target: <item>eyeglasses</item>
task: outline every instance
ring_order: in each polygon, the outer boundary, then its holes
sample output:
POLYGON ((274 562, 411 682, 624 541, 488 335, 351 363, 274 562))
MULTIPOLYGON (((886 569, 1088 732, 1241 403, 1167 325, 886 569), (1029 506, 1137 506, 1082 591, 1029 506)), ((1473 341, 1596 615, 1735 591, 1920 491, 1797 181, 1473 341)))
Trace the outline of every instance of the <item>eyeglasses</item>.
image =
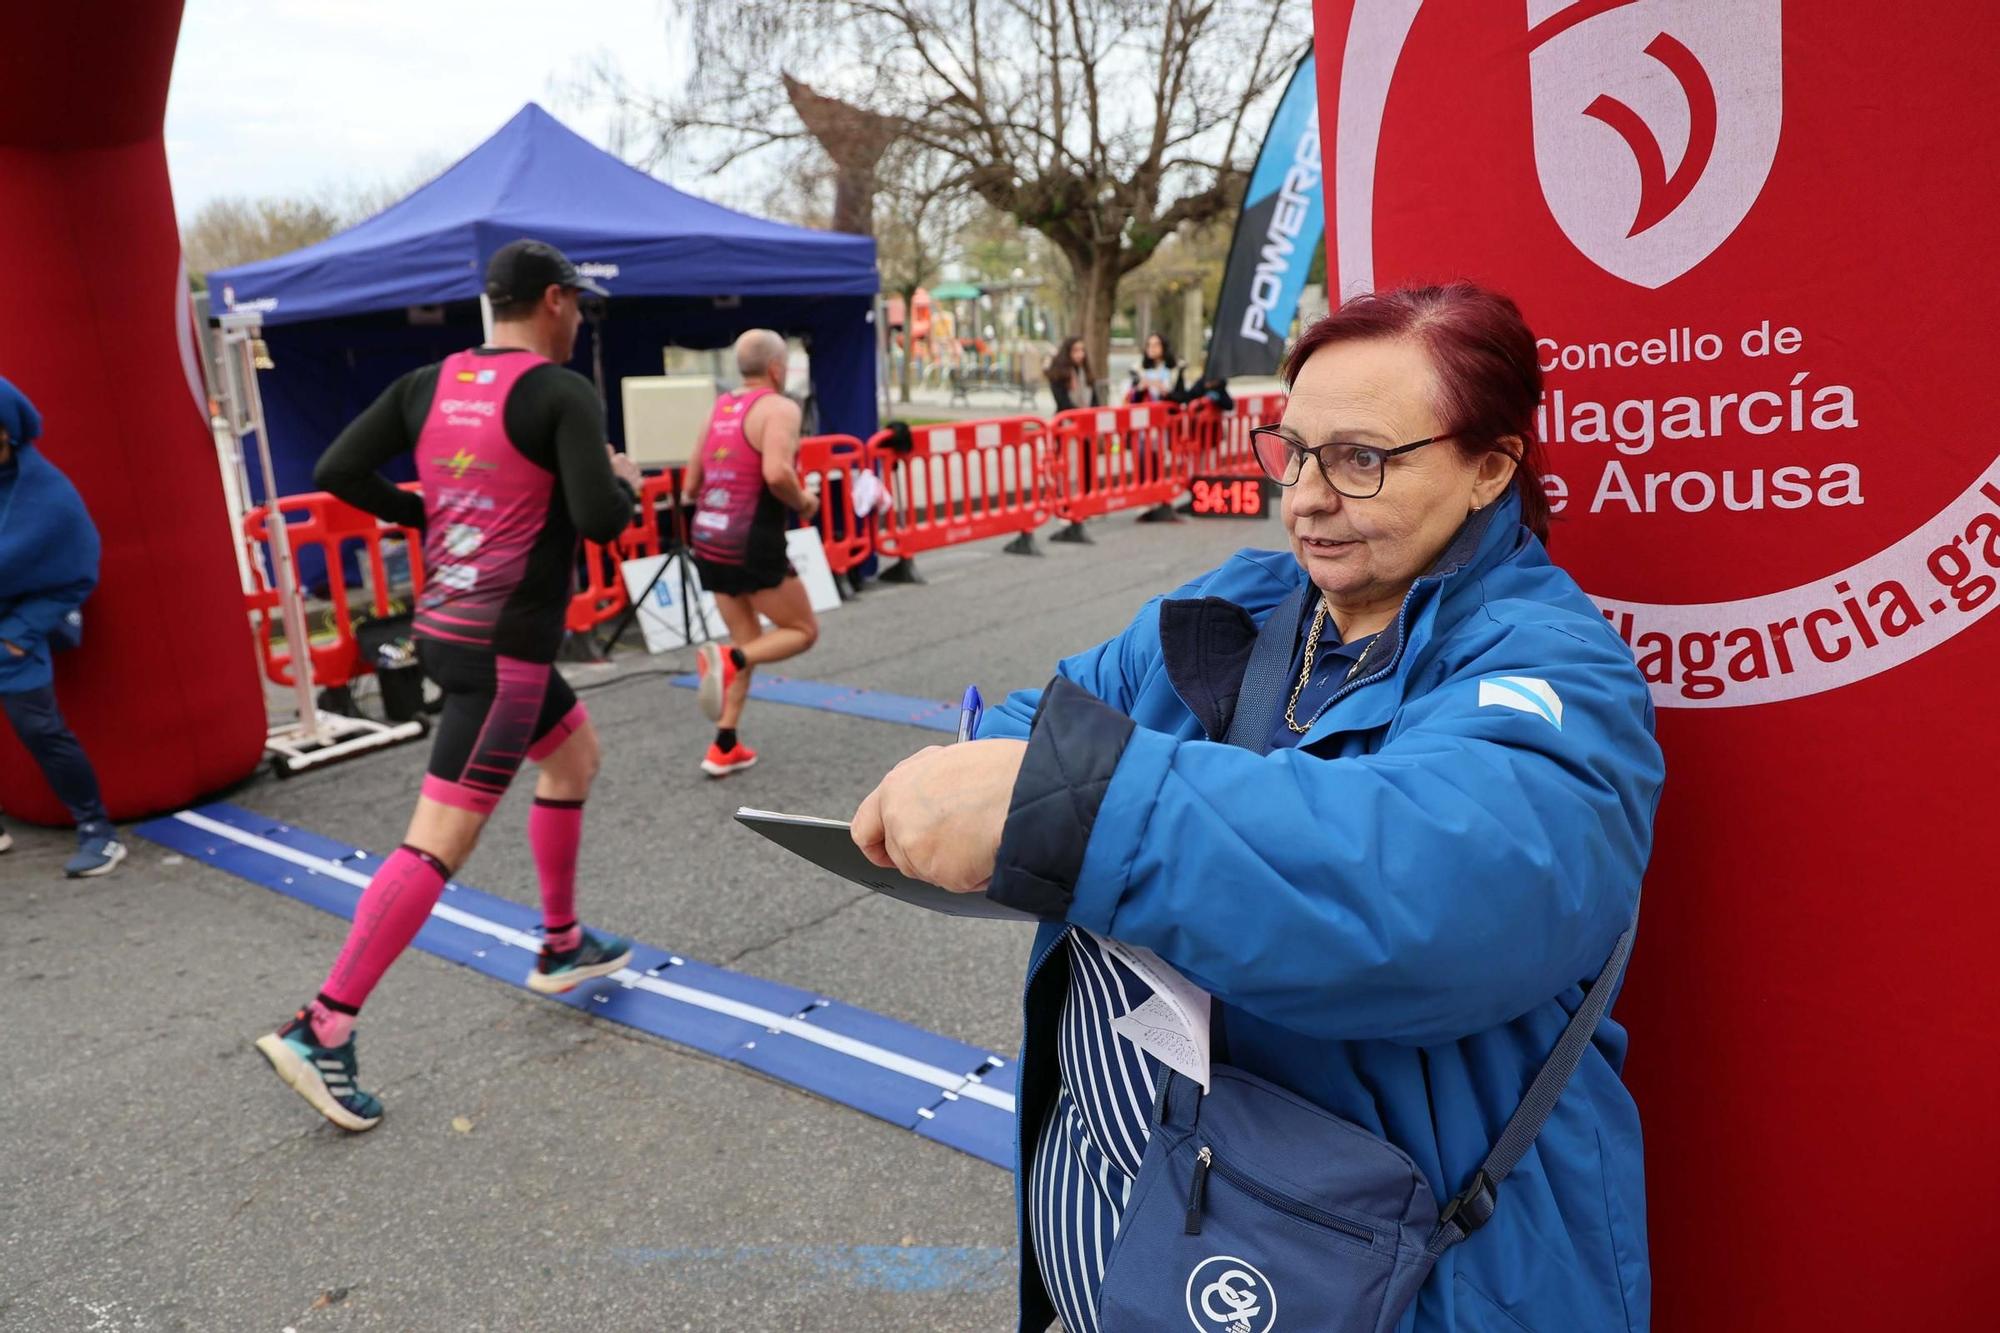
POLYGON ((1250 432, 1253 451, 1262 471, 1282 486, 1291 487, 1301 478, 1304 456, 1312 455, 1329 487, 1348 499, 1370 499, 1382 492, 1388 460, 1450 437, 1456 432, 1446 432, 1394 448, 1339 442, 1310 447, 1278 424, 1255 427, 1250 432))

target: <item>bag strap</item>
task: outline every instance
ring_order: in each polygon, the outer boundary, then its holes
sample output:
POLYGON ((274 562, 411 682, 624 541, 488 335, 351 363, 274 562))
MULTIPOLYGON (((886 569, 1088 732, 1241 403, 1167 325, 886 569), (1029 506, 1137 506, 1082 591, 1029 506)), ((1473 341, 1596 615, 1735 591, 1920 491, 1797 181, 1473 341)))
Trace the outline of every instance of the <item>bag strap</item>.
POLYGON ((1270 737, 1290 673, 1291 657, 1308 592, 1315 587, 1308 581, 1282 600, 1259 631, 1249 659, 1225 741, 1263 755, 1270 750, 1270 737))
MULTIPOLYGON (((1610 956, 1496 1142, 1464 1190, 1446 1204, 1426 1252, 1434 1259, 1472 1234, 1490 1219, 1496 1207, 1496 1192, 1538 1136, 1591 1043, 1630 956, 1636 931, 1636 918, 1617 940, 1610 956)), ((1269 751, 1270 737, 1290 673, 1291 656, 1306 599, 1313 586, 1309 581, 1283 600, 1258 632, 1225 741, 1263 754, 1269 751)))
POLYGON ((1500 1137, 1466 1188, 1446 1205, 1426 1252, 1434 1258, 1464 1240, 1491 1218, 1496 1206, 1495 1190, 1505 1180, 1539 1134, 1594 1037, 1630 955, 1636 931, 1636 920, 1619 937, 1608 960, 1565 1028, 1552 1053, 1537 1074, 1500 1137))
MULTIPOLYGON (((1269 752, 1271 737, 1290 676, 1291 657, 1307 598, 1315 587, 1308 581, 1281 601, 1259 631, 1252 649, 1224 741, 1262 755, 1269 752)), ((1211 1004, 1211 1053, 1216 1060, 1227 1057, 1227 1034, 1222 1007, 1211 1004)))

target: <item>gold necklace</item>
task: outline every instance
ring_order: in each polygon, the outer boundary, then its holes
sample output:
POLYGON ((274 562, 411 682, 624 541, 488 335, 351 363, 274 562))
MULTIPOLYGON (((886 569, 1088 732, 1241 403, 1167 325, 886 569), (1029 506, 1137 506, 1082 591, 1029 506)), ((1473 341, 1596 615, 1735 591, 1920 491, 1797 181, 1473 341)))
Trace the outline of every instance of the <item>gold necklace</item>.
MULTIPOLYGON (((1323 598, 1319 604, 1307 640, 1303 669, 1291 693, 1285 712, 1284 719, 1289 729, 1296 734, 1305 734, 1310 730, 1311 722, 1300 724, 1295 718, 1295 710, 1303 689, 1309 680, 1313 669, 1317 646, 1323 626, 1327 618, 1327 605, 1323 598)), ((1370 639, 1346 674, 1343 684, 1353 680, 1367 660, 1380 634, 1370 639)))

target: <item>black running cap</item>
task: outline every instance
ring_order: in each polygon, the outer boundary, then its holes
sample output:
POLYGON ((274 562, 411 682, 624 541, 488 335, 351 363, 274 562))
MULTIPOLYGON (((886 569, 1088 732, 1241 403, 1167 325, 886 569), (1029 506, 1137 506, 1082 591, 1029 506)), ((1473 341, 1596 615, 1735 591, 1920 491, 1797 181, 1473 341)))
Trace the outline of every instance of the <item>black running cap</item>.
POLYGON ((606 289, 580 272, 576 265, 554 247, 546 243, 525 238, 507 244, 494 254, 486 269, 485 294, 495 306, 538 301, 549 285, 556 285, 605 297, 609 295, 606 289))

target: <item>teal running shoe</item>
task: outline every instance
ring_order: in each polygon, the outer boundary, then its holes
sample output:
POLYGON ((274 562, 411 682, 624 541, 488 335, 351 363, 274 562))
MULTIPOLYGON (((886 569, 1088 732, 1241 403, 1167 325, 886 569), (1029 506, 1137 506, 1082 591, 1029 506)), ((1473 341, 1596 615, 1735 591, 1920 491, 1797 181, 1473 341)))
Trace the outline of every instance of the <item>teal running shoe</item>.
POLYGON ((544 945, 535 968, 525 980, 529 988, 541 994, 562 994, 585 981, 610 975, 624 968, 631 961, 632 953, 629 941, 613 936, 600 936, 584 928, 578 947, 564 952, 557 952, 544 945))
POLYGON ((357 1072, 356 1041, 353 1034, 338 1048, 317 1045, 306 1010, 301 1010, 275 1033, 260 1037, 255 1044, 283 1081, 333 1124, 356 1133, 373 1128, 383 1116, 383 1104, 373 1095, 359 1089, 355 1082, 357 1072))

